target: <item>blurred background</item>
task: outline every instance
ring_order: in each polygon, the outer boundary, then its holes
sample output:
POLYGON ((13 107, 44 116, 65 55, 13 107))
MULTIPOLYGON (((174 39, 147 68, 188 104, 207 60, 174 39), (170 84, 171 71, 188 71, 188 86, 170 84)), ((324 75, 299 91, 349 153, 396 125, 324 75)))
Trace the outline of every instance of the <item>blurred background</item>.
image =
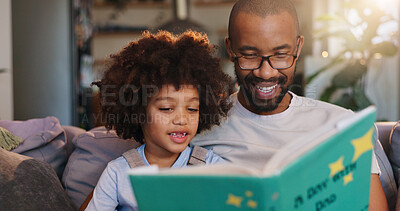
MULTIPOLYGON (((0 44, 0 119, 17 120, 55 116, 65 125, 74 125, 89 129, 102 124, 99 112, 98 89, 90 86, 91 82, 101 78, 106 58, 140 36, 143 29, 155 32, 160 29, 166 29, 177 34, 189 28, 207 33, 212 43, 219 46, 223 69, 234 78, 233 65, 227 58, 223 42, 227 34, 228 17, 235 0, 34 0, 1 0, 0 5, 0 44)), ((301 57, 297 65, 295 84, 290 89, 297 94, 334 103, 356 111, 372 104, 377 106, 378 112, 377 121, 398 121, 400 112, 400 91, 399 16, 400 6, 398 0, 293 0, 298 12, 301 33, 306 38, 301 57)))

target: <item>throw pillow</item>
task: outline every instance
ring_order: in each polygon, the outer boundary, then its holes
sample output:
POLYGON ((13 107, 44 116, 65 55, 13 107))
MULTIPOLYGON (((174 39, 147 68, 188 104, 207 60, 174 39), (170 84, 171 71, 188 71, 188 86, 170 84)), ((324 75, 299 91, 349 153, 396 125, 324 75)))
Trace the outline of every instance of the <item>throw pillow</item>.
POLYGON ((77 207, 79 208, 89 194, 94 188, 97 182, 108 162, 122 155, 122 153, 133 148, 136 148, 139 144, 133 140, 126 140, 120 139, 114 131, 107 131, 104 127, 100 127, 91 130, 78 136, 72 141, 74 145, 75 149, 70 156, 62 178, 62 182, 68 194, 77 207))
POLYGON ((61 178, 67 159, 67 154, 65 148, 65 141, 66 139, 64 131, 59 121, 56 117, 48 117, 44 118, 32 119, 25 121, 16 121, 0 120, 0 126, 8 130, 15 135, 23 139, 23 143, 16 148, 12 150, 12 152, 31 157, 49 163, 54 169, 59 177, 61 178))

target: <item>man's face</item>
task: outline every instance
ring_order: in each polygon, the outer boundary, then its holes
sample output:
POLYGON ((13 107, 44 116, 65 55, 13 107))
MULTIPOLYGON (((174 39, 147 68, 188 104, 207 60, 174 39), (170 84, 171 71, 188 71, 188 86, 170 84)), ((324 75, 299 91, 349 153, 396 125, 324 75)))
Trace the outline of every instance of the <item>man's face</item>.
MULTIPOLYGON (((299 55, 303 44, 303 37, 298 37, 296 23, 290 15, 286 12, 262 18, 251 14, 239 13, 234 22, 230 37, 230 39, 226 39, 226 45, 231 61, 234 61, 236 56, 266 56, 287 54, 290 55, 299 55)), ((240 68, 237 62, 235 62, 235 72, 240 86, 241 86, 238 97, 240 102, 244 107, 253 112, 262 115, 266 115, 279 113, 287 109, 290 103, 291 97, 288 93, 288 90, 293 81, 295 70, 295 63, 290 68, 279 70, 272 68, 268 62, 264 60, 260 68, 253 70, 244 70, 240 68)))

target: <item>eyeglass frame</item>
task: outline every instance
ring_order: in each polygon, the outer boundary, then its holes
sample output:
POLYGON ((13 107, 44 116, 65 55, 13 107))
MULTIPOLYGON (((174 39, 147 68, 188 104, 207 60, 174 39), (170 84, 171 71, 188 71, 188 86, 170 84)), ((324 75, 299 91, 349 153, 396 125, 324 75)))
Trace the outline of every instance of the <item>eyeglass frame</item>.
MULTIPOLYGON (((301 36, 299 34, 297 37, 297 45, 296 54, 285 54, 288 56, 292 56, 293 58, 292 64, 288 67, 284 68, 274 68, 271 63, 270 58, 271 57, 276 56, 278 55, 262 56, 257 56, 255 57, 260 57, 261 59, 259 66, 256 68, 248 69, 242 68, 238 60, 240 58, 246 56, 236 56, 236 55, 235 51, 234 53, 231 47, 229 47, 229 49, 231 52, 231 53, 235 55, 233 58, 236 63, 237 61, 238 66, 243 70, 252 71, 261 68, 264 61, 266 60, 270 66, 272 68, 278 70, 283 70, 291 68, 295 62, 296 58, 298 58, 298 54, 299 44, 300 44, 299 40, 301 36)), ((229 38, 228 38, 229 40, 231 39, 229 38)))

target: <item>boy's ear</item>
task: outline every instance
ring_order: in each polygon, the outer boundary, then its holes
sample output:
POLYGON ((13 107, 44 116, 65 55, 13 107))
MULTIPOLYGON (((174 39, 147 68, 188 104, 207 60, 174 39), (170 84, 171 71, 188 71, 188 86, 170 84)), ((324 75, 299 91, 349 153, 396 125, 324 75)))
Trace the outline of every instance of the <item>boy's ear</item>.
POLYGON ((225 40, 225 45, 227 53, 229 57, 230 61, 234 62, 233 56, 231 48, 231 41, 229 37, 226 37, 225 40))

